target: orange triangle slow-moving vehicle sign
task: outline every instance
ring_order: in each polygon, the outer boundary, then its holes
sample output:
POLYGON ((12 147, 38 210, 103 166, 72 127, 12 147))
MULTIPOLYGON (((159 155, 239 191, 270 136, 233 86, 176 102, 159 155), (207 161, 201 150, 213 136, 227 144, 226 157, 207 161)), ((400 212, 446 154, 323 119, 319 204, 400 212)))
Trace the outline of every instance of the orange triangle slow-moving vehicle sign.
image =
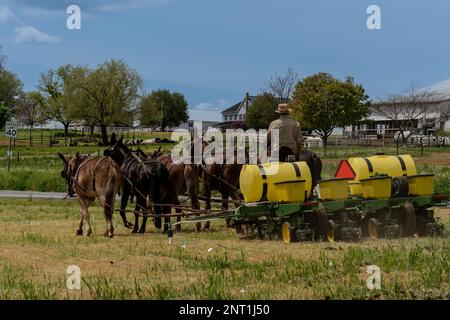
POLYGON ((356 177, 356 173, 355 172, 348 161, 349 160, 342 160, 338 166, 337 170, 335 174, 335 178, 345 178, 352 179, 352 180, 356 177))

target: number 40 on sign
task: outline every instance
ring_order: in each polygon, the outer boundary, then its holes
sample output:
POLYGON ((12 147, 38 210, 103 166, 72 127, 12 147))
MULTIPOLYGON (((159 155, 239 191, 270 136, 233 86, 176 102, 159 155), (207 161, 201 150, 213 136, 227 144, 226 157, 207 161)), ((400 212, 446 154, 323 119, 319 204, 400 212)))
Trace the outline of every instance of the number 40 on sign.
POLYGON ((5 132, 6 136, 11 138, 15 138, 17 134, 17 123, 15 122, 7 122, 5 128, 5 132))

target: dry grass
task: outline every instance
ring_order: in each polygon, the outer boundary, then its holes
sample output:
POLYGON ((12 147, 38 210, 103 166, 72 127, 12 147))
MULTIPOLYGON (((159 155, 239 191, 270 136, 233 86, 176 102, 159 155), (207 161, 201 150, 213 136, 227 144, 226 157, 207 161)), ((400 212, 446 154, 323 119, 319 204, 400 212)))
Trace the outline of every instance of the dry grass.
MULTIPOLYGON (((103 238, 104 221, 99 207, 93 207, 94 238, 75 237, 78 220, 78 204, 74 201, 0 200, 0 297, 6 299, 164 299, 341 299, 367 299, 450 298, 450 244, 448 239, 412 239, 365 241, 359 244, 339 243, 321 243, 287 244, 274 241, 248 241, 238 240, 234 233, 222 224, 214 223, 211 232, 198 234, 193 231, 193 226, 184 226, 185 232, 176 236, 170 245, 166 236, 158 232, 149 223, 147 235, 131 235, 129 231, 119 224, 118 216, 115 217, 116 237, 111 239, 103 238), (382 272, 382 288, 379 292, 366 289, 366 267, 372 264, 380 265, 382 272), (80 291, 66 289, 66 270, 69 265, 79 265, 82 273, 82 287, 80 291)), ((440 210, 439 214, 450 228, 450 210, 440 210)))

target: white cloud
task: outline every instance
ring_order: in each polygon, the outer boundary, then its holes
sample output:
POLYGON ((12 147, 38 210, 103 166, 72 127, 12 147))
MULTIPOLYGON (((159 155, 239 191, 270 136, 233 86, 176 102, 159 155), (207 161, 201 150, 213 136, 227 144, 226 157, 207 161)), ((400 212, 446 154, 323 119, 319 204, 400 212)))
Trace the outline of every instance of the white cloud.
POLYGON ((14 13, 15 12, 12 12, 8 6, 0 6, 0 23, 3 23, 11 21, 18 21, 18 19, 14 13))
POLYGON ((30 26, 26 26, 24 27, 18 27, 14 28, 15 34, 14 42, 19 43, 35 42, 44 43, 50 44, 59 42, 59 39, 57 37, 51 36, 40 31, 35 28, 36 27, 30 26))
POLYGON ((227 107, 229 106, 229 102, 223 99, 220 99, 215 102, 216 103, 206 102, 202 102, 192 108, 192 109, 196 110, 213 111, 222 111, 227 107))
POLYGON ((164 5, 173 0, 79 0, 75 1, 71 0, 43 0, 39 1, 31 0, 15 0, 15 2, 19 7, 21 13, 30 16, 58 17, 65 14, 65 9, 70 5, 75 4, 79 6, 84 14, 95 12, 111 12, 128 10, 157 5, 164 5))

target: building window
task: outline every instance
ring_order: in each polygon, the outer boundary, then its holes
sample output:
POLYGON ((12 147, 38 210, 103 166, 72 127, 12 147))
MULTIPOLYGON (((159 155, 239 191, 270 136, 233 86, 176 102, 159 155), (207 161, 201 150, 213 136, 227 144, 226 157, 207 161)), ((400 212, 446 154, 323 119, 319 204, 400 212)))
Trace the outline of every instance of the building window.
POLYGON ((237 115, 234 115, 234 119, 236 122, 237 119, 237 115))

